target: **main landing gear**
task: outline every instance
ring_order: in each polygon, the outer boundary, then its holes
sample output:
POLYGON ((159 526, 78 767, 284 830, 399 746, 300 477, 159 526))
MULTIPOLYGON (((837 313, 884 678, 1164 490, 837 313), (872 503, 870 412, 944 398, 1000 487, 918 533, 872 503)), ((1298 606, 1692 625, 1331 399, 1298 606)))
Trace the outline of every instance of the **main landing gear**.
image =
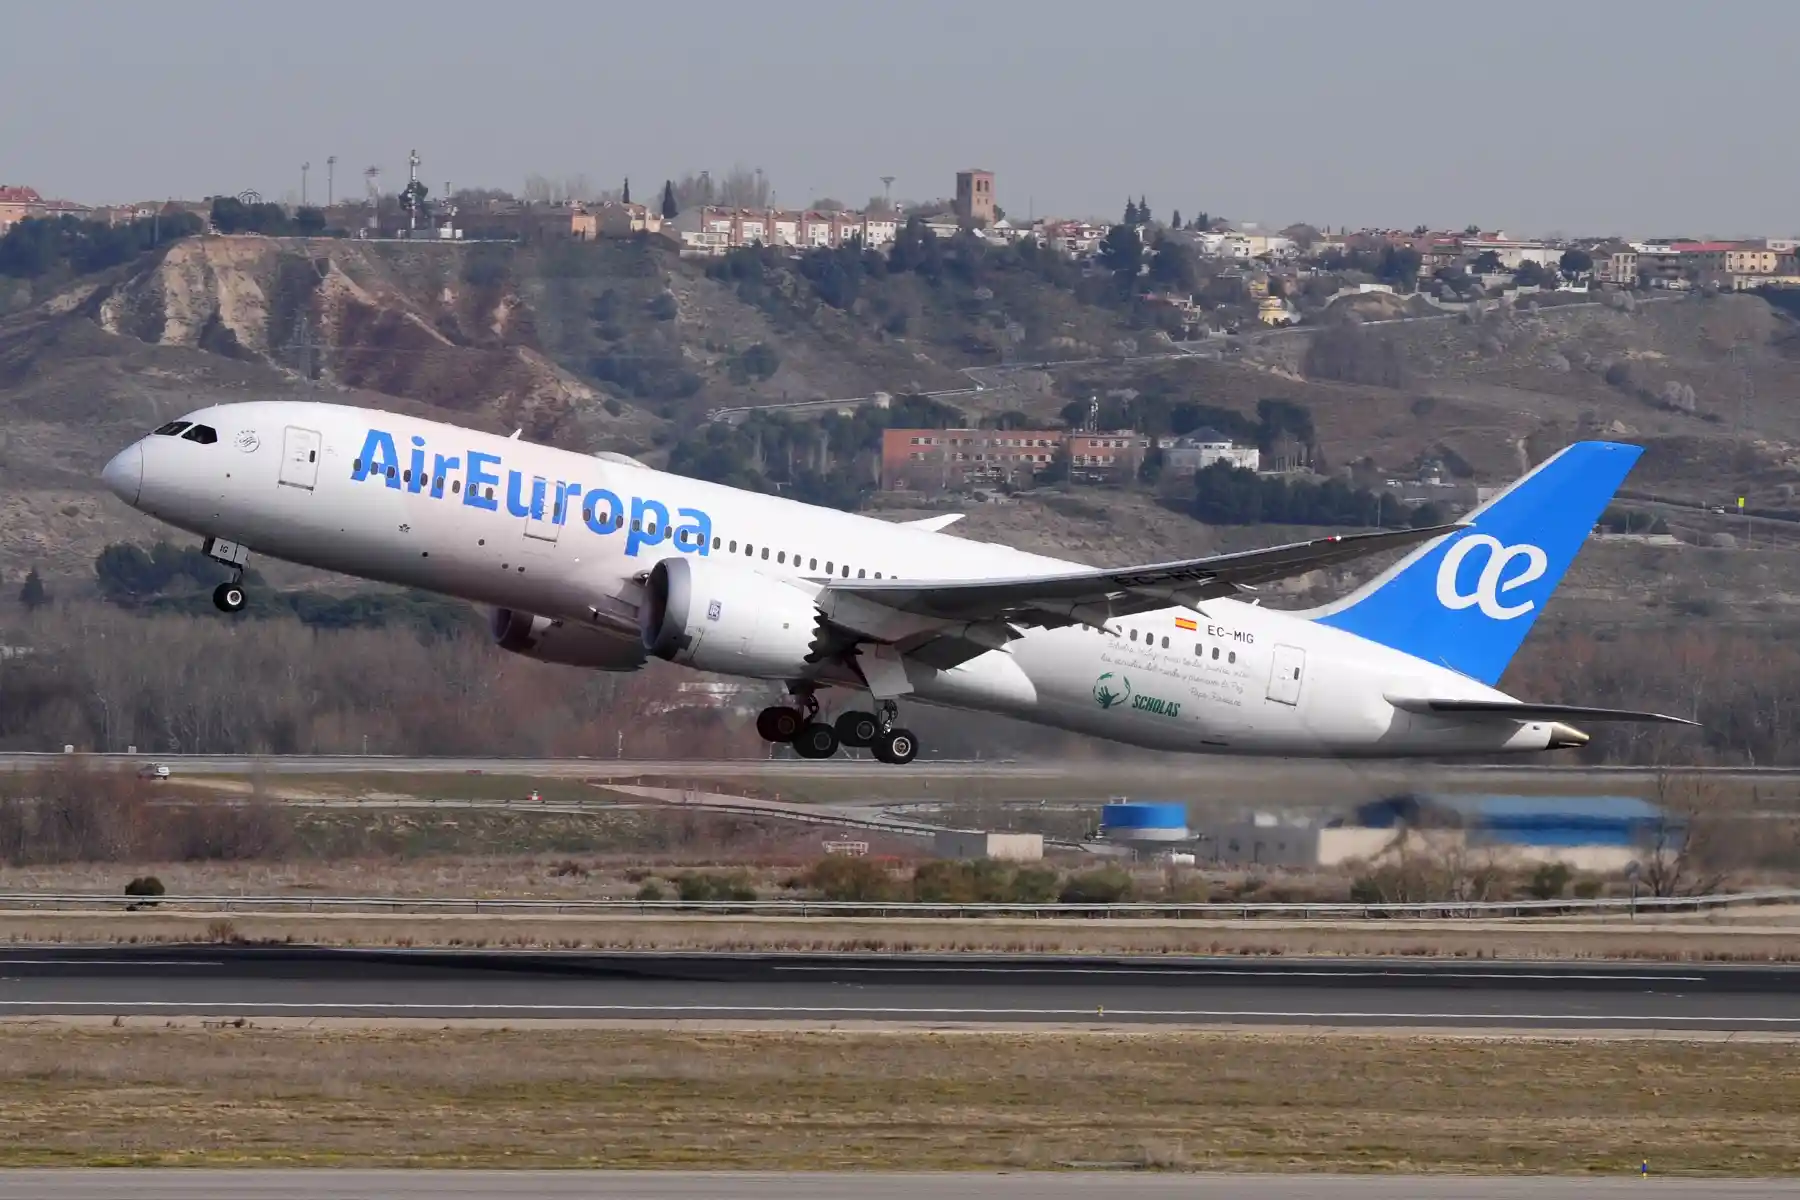
POLYGON ((225 613, 236 613, 243 610, 247 602, 247 597, 241 582, 248 556, 248 548, 240 544, 208 536, 203 545, 203 552, 210 558, 232 569, 232 577, 228 582, 222 583, 214 590, 213 599, 216 608, 225 613))
POLYGON ((868 748, 878 761, 895 765, 910 763, 916 757, 918 742, 910 730, 895 727, 897 707, 892 700, 880 702, 877 712, 847 711, 830 723, 820 720, 820 707, 815 694, 808 690, 796 693, 795 706, 778 705, 764 709, 756 719, 757 732, 766 742, 791 744, 797 756, 806 759, 828 759, 842 746, 868 748))

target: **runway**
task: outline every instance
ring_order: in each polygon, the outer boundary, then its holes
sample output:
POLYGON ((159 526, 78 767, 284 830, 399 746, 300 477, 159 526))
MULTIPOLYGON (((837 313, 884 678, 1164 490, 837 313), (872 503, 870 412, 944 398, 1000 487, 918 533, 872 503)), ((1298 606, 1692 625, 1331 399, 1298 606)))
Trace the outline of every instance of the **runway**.
MULTIPOLYGON (((680 760, 450 758, 341 755, 174 755, 145 751, 134 754, 90 754, 92 762, 130 767, 152 760, 167 763, 175 775, 246 775, 259 768, 276 774, 299 775, 481 773, 485 774, 594 779, 669 776, 691 779, 807 778, 821 780, 894 778, 896 769, 870 760, 836 758, 819 762, 790 759, 680 760)), ((1488 764, 1369 761, 1355 764, 1354 775, 1365 780, 1413 779, 1427 771, 1436 785, 1496 786, 1553 781, 1605 781, 1610 785, 1654 783, 1659 771, 1640 767, 1517 763, 1488 764)), ((1141 760, 1114 763, 936 759, 926 755, 901 770, 906 777, 922 779, 1008 778, 1021 780, 1100 776, 1130 782, 1158 779, 1172 769, 1192 769, 1193 756, 1161 762, 1141 760)), ((1222 756, 1204 758, 1207 773, 1234 783, 1272 779, 1342 781, 1349 767, 1337 760, 1268 759, 1222 756)), ((1772 783, 1800 779, 1800 768, 1776 767, 1694 768, 1692 772, 1719 781, 1772 783)), ((0 769, 43 767, 68 759, 60 753, 0 752, 0 769)))
POLYGON ((1159 1175, 1100 1173, 939 1175, 540 1171, 501 1172, 284 1170, 157 1171, 109 1170, 0 1172, 0 1200, 239 1200, 250 1195, 262 1200, 783 1200, 1141 1200, 1385 1200, 1584 1200, 1595 1197, 1654 1194, 1697 1200, 1765 1200, 1800 1196, 1800 1183, 1780 1180, 1725 1180, 1651 1177, 1539 1178, 1361 1175, 1159 1175))
POLYGON ((1252 1025, 1800 1034, 1800 969, 1787 967, 1207 958, 1075 958, 891 955, 785 955, 487 952, 190 946, 0 950, 0 1016, 116 1016, 424 1018, 442 1020, 884 1022, 929 1026, 955 1024, 1252 1025))

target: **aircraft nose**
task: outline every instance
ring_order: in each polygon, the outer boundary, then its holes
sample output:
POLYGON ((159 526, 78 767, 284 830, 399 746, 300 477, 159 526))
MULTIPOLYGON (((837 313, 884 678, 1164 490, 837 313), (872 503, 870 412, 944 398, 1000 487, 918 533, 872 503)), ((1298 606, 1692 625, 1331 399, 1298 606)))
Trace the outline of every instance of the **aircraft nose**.
POLYGON ((102 479, 111 490, 127 503, 135 506, 139 498, 143 475, 143 452, 141 443, 134 443, 113 457, 105 466, 101 474, 102 479))

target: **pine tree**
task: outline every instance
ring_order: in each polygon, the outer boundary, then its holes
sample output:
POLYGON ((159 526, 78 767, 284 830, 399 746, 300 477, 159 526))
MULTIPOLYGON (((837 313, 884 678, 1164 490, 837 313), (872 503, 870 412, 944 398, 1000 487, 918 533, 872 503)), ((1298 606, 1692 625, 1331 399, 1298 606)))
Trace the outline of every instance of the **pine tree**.
POLYGON ((1139 223, 1137 203, 1128 198, 1123 217, 1122 224, 1135 227, 1139 223))
POLYGON ((1140 195, 1137 207, 1138 224, 1148 225, 1151 221, 1151 211, 1144 196, 1140 195))
POLYGON ((629 177, 625 177, 624 181, 621 199, 624 204, 631 204, 631 195, 629 177))
POLYGON ((19 594, 19 601, 27 610, 34 611, 48 604, 51 600, 39 573, 35 567, 29 571, 19 594))
POLYGON ((661 213, 664 220, 673 220, 678 213, 678 209, 673 189, 672 180, 666 180, 661 207, 661 213))
POLYGON ((1171 229, 1179 230, 1183 227, 1179 210, 1173 210, 1171 217, 1171 229))

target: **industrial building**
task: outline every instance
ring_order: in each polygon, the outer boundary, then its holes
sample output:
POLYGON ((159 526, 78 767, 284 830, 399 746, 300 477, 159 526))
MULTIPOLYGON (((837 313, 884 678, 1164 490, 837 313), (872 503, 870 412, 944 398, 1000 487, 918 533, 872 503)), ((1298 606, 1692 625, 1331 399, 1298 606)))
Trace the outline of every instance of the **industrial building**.
POLYGON ((1039 833, 993 832, 974 830, 939 830, 934 836, 934 854, 940 858, 965 860, 986 859, 1017 861, 1041 861, 1044 855, 1044 838, 1039 833))
POLYGON ((1191 837, 1185 805, 1169 803, 1111 802, 1102 807, 1099 833, 1103 839, 1138 849, 1169 849, 1172 844, 1186 843, 1191 837))
POLYGON ((1266 814, 1201 825, 1180 840, 1201 865, 1259 866, 1304 869, 1336 866, 1355 861, 1375 861, 1403 853, 1432 854, 1475 851, 1512 863, 1562 862, 1577 869, 1604 872, 1621 870, 1660 841, 1666 847, 1679 834, 1662 810, 1642 799, 1626 796, 1545 796, 1405 794, 1363 804, 1347 815, 1318 822, 1285 821, 1266 814))

